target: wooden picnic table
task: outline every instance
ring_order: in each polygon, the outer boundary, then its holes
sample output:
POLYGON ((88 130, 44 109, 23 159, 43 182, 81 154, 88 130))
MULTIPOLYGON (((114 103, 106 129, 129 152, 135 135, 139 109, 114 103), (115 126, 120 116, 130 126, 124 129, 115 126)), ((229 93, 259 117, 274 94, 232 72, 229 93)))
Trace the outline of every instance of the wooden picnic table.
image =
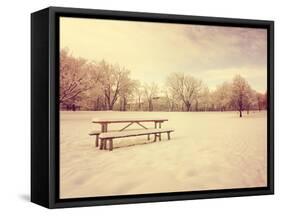
POLYGON ((101 133, 107 132, 108 130, 108 125, 114 123, 128 123, 126 126, 119 130, 119 131, 123 131, 124 130, 130 126, 135 123, 145 129, 149 129, 142 124, 142 123, 147 122, 154 122, 154 128, 157 128, 157 124, 161 129, 161 124, 166 121, 168 121, 168 119, 162 118, 113 118, 109 119, 105 118, 104 119, 100 118, 94 118, 92 121, 92 123, 96 123, 101 125, 101 133))
POLYGON ((142 124, 142 123, 147 122, 154 122, 154 128, 157 129, 157 125, 160 130, 161 130, 161 124, 166 121, 168 121, 168 119, 162 118, 94 118, 93 120, 92 118, 92 123, 96 123, 101 125, 101 131, 99 132, 93 132, 89 134, 92 135, 96 135, 96 147, 98 147, 99 143, 99 135, 103 136, 105 137, 101 137, 101 140, 100 149, 106 149, 106 135, 108 131, 108 126, 109 124, 118 123, 128 123, 126 126, 119 130, 117 130, 117 132, 122 133, 125 129, 129 127, 133 124, 136 124, 143 128, 145 132, 140 132, 140 130, 138 130, 137 134, 135 130, 132 135, 132 133, 128 134, 122 134, 122 136, 119 134, 110 134, 112 135, 110 136, 115 135, 109 139, 110 143, 110 149, 111 151, 113 147, 112 140, 113 138, 122 137, 128 137, 133 135, 135 136, 140 135, 147 134, 148 138, 148 140, 150 140, 150 136, 151 134, 155 134, 155 139, 154 139, 156 142, 156 137, 159 137, 159 140, 161 140, 161 133, 166 132, 168 133, 168 139, 170 139, 170 132, 174 131, 172 130, 158 131, 152 131, 142 124))

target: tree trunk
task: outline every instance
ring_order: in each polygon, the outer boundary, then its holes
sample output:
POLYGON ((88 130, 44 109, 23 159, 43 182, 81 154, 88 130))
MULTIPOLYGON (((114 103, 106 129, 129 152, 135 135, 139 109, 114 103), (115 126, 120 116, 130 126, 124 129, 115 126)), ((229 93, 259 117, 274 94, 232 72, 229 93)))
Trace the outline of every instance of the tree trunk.
POLYGON ((242 117, 242 110, 240 108, 239 113, 240 111, 240 117, 242 117))
POLYGON ((261 110, 261 105, 259 101, 258 103, 258 107, 259 113, 261 110))
POLYGON ((188 102, 186 102, 185 105, 186 111, 189 112, 190 110, 191 104, 188 102))
POLYGON ((112 110, 113 109, 113 105, 112 104, 108 104, 108 110, 112 110))
POLYGON ((123 111, 122 106, 123 108, 123 104, 121 99, 120 98, 119 110, 122 111, 123 111))
POLYGON ((93 105, 94 110, 100 110, 100 97, 98 97, 94 102, 94 107, 93 105))
POLYGON ((198 110, 198 101, 196 101, 196 108, 195 109, 197 113, 198 110))
POLYGON ((153 105, 152 100, 149 100, 149 111, 153 111, 153 105))
POLYGON ((123 99, 123 111, 126 111, 127 105, 127 101, 125 97, 123 99))
POLYGON ((138 109, 140 112, 141 108, 141 98, 139 96, 138 101, 138 109))

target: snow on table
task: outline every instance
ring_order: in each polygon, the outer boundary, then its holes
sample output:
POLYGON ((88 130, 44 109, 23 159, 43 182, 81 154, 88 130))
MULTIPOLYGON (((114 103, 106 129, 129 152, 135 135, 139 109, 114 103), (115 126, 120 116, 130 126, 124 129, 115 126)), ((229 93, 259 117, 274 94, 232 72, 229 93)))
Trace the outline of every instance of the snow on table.
POLYGON ((93 118, 92 121, 94 123, 120 123, 137 122, 149 122, 168 121, 168 119, 164 118, 93 118))

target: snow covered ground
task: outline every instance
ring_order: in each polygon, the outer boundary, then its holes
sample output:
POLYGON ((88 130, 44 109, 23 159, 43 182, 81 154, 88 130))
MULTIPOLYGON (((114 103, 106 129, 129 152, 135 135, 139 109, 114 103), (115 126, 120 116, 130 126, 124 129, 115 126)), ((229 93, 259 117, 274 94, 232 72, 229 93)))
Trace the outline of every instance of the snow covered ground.
MULTIPOLYGON (((267 144, 266 123, 266 112, 252 112, 248 115, 245 113, 243 118, 239 118, 238 113, 234 112, 129 112, 106 111, 102 112, 88 112, 84 111, 74 112, 65 112, 61 111, 60 158, 60 198, 66 198, 85 197, 166 192, 177 191, 188 191, 266 186, 266 148, 267 144), (163 123, 162 127, 174 128, 175 132, 171 133, 171 141, 163 133, 162 141, 153 143, 146 140, 146 136, 114 140, 114 148, 112 152, 98 149, 94 147, 94 138, 87 134, 92 130, 100 130, 100 126, 91 122, 91 118, 144 118, 149 117, 168 118, 168 122, 163 123)), ((111 124, 108 130, 121 129, 125 124, 111 124)), ((153 123, 145 123, 150 127, 154 127, 153 123)))

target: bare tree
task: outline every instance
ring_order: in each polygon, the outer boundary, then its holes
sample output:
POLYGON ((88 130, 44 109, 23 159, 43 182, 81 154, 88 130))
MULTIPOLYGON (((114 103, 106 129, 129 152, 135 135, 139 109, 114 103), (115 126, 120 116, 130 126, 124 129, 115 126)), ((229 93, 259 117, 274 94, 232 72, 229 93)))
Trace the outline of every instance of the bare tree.
POLYGON ((60 94, 59 99, 60 103, 65 104, 73 103, 81 98, 83 93, 84 93, 90 89, 95 87, 95 84, 99 82, 101 75, 97 69, 95 62, 90 62, 82 58, 76 58, 72 56, 69 52, 67 48, 60 50, 60 94))
POLYGON ((193 102, 197 100, 201 89, 202 87, 202 81, 198 80, 191 76, 187 75, 183 73, 173 73, 168 77, 167 81, 167 85, 169 89, 177 98, 183 102, 186 111, 189 111, 193 102))
POLYGON ((153 111, 153 100, 156 99, 158 91, 158 87, 157 84, 153 83, 149 84, 151 85, 145 84, 144 87, 144 92, 146 99, 148 103, 148 109, 149 111, 153 111))
POLYGON ((239 75, 235 76, 232 83, 225 82, 217 86, 216 91, 210 92, 207 86, 203 85, 202 81, 183 73, 173 73, 167 77, 166 86, 162 89, 160 94, 156 83, 142 85, 139 81, 132 80, 130 76, 130 71, 123 67, 121 67, 117 64, 114 65, 104 61, 99 62, 89 61, 85 59, 72 56, 67 49, 60 50, 60 97, 59 95, 60 104, 67 107, 80 106, 85 110, 109 110, 118 109, 125 111, 132 108, 131 104, 133 104, 135 110, 143 110, 142 104, 146 103, 149 111, 157 110, 172 111, 188 111, 192 110, 197 111, 215 111, 238 110, 241 118, 242 116, 242 111, 246 109, 248 114, 252 110, 261 110, 267 108, 267 93, 263 94, 253 90, 245 79, 239 75))
POLYGON ((218 85, 216 89, 213 94, 214 94, 214 104, 216 105, 216 109, 223 111, 227 110, 228 106, 230 105, 231 99, 231 94, 232 88, 231 84, 225 82, 220 85, 218 85))
POLYGON ((73 101, 83 92, 89 89, 90 88, 87 77, 87 62, 86 60, 81 58, 77 59, 70 55, 67 49, 62 49, 60 52, 60 95, 59 99, 60 103, 66 103, 72 101, 73 101))
POLYGON ((200 110, 198 111, 205 111, 209 110, 209 109, 211 102, 211 94, 208 87, 206 86, 204 86, 201 91, 199 97, 197 101, 198 103, 198 107, 196 108, 200 110))
POLYGON ((170 111, 174 111, 176 108, 176 103, 175 96, 172 94, 174 93, 168 90, 164 90, 163 92, 165 96, 165 100, 167 105, 167 110, 170 111))
POLYGON ((84 103, 83 106, 91 110, 103 110, 106 108, 105 105, 104 95, 103 86, 101 82, 92 82, 95 84, 93 88, 89 89, 89 90, 82 94, 84 103))
POLYGON ((99 65, 99 69, 103 72, 104 76, 101 82, 102 82, 102 86, 104 93, 104 97, 106 105, 107 110, 112 110, 116 102, 120 95, 120 91, 124 88, 126 88, 127 83, 129 79, 129 73, 130 73, 127 69, 123 68, 122 67, 121 69, 119 65, 112 65, 107 63, 103 60, 104 61, 101 61, 99 65))
POLYGON ((119 100, 120 104, 120 111, 126 111, 127 109, 128 102, 132 99, 134 91, 136 87, 136 82, 135 80, 131 80, 129 77, 125 77, 123 81, 122 85, 120 89, 120 96, 119 100))
POLYGON ((263 100, 264 104, 264 109, 267 109, 268 101, 268 99, 267 90, 264 95, 264 102, 263 100))
POLYGON ((247 98, 245 107, 247 111, 247 114, 249 114, 250 110, 256 109, 255 108, 259 105, 257 105, 257 95, 256 91, 254 91, 249 85, 248 94, 248 100, 247 98))
POLYGON ((242 112, 249 102, 249 100, 251 89, 248 83, 242 76, 238 75, 236 75, 233 80, 232 87, 232 101, 234 106, 239 112, 239 116, 242 117, 242 112))
POLYGON ((142 108, 142 98, 144 95, 144 93, 143 86, 142 86, 140 81, 135 81, 135 85, 134 92, 135 97, 137 106, 137 110, 139 110, 139 112, 142 108))
POLYGON ((256 95, 258 110, 261 111, 262 109, 266 109, 267 107, 267 93, 264 94, 260 93, 256 93, 256 95))

